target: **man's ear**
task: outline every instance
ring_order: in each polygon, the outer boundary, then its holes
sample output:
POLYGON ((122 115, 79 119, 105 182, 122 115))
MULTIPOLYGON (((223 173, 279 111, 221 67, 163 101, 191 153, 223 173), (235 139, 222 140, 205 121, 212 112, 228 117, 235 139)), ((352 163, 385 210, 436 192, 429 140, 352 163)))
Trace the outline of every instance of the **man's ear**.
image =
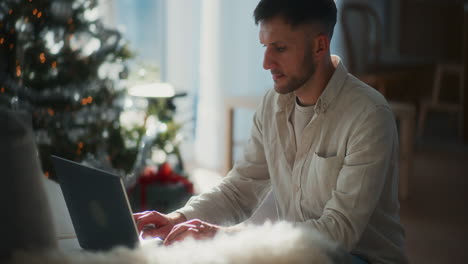
POLYGON ((314 56, 319 57, 321 57, 328 54, 329 53, 330 45, 330 40, 326 34, 320 33, 322 34, 317 35, 314 41, 315 42, 314 51, 314 56))

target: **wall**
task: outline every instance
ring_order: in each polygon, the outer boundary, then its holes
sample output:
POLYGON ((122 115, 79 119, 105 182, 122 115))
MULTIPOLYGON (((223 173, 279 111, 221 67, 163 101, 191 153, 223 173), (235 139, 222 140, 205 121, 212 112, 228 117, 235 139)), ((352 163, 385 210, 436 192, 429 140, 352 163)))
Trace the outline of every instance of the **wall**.
POLYGON ((401 0, 401 25, 400 29, 401 33, 400 51, 405 56, 415 56, 428 58, 434 61, 461 61, 463 14, 463 0, 401 0))
POLYGON ((186 160, 192 160, 194 152, 193 150, 196 116, 196 104, 200 83, 200 69, 199 71, 200 58, 201 4, 202 0, 160 0, 165 11, 165 28, 164 33, 165 37, 164 42, 165 50, 164 55, 164 64, 162 74, 162 80, 171 83, 177 92, 186 92, 187 96, 183 98, 179 98, 175 100, 177 111, 175 118, 176 121, 183 125, 182 133, 185 137, 181 146, 182 157, 186 160))
MULTIPOLYGON (((258 0, 229 1, 211 0, 190 1, 176 0, 166 1, 168 10, 167 21, 167 62, 166 81, 171 82, 181 90, 190 91, 196 100, 196 118, 195 138, 193 144, 194 152, 188 155, 187 159, 194 159, 199 166, 220 170, 224 161, 224 149, 225 119, 223 101, 226 97, 246 95, 263 95, 272 84, 270 74, 262 69, 263 48, 258 39, 258 29, 251 16, 258 0)), ((250 130, 247 126, 243 130, 250 130)))
POLYGON ((258 38, 258 26, 254 24, 253 12, 259 0, 245 0, 243 1, 221 1, 221 27, 220 36, 221 44, 220 48, 222 64, 221 75, 223 86, 226 96, 259 95, 263 95, 272 85, 270 74, 263 69, 262 65, 264 49, 258 38))

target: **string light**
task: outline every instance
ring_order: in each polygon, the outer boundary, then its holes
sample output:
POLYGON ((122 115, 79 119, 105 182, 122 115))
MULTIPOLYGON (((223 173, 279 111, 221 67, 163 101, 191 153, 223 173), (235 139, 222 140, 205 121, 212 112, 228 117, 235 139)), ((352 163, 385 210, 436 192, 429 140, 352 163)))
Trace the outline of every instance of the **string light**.
POLYGON ((3 93, 5 92, 5 88, 3 87, 1 87, 0 92, 3 93))
POLYGON ((84 98, 81 100, 81 104, 84 105, 91 104, 93 100, 94 99, 90 96, 86 97, 88 98, 84 98))
POLYGON ((54 116, 55 113, 53 109, 52 108, 48 108, 48 113, 50 116, 54 116))
POLYGON ((38 12, 37 17, 38 18, 40 18, 42 16, 42 12, 38 12))
POLYGON ((16 76, 19 77, 21 76, 21 66, 19 65, 17 66, 16 67, 16 76))
POLYGON ((78 144, 78 148, 76 152, 79 156, 81 153, 81 148, 82 150, 84 146, 83 142, 79 142, 78 144))
POLYGON ((51 65, 51 67, 55 69, 57 65, 57 62, 55 61, 53 61, 51 65))
POLYGON ((37 8, 33 10, 32 14, 35 16, 37 13, 38 12, 37 8))
POLYGON ((73 22, 73 18, 69 18, 67 22, 68 24, 72 24, 73 22))
POLYGON ((13 12, 13 10, 11 8, 8 13, 9 13, 10 16, 13 12))
POLYGON ((40 53, 39 60, 40 58, 40 61, 42 64, 46 62, 46 58, 44 53, 40 53))
POLYGON ((50 175, 48 171, 47 170, 44 174, 46 178, 49 178, 50 175))
POLYGON ((0 44, 3 44, 4 42, 4 38, 2 38, 4 37, 0 38, 0 44))
POLYGON ((14 47, 14 44, 12 42, 9 46, 9 47, 11 51, 14 47))

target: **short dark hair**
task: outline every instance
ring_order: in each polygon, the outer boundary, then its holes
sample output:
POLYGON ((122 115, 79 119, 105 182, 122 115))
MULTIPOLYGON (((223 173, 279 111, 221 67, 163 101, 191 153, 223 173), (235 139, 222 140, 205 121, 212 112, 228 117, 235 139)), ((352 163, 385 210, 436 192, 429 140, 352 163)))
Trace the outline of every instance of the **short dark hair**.
POLYGON ((259 22, 271 19, 277 16, 283 16, 287 23, 294 26, 310 23, 320 23, 325 27, 330 38, 332 37, 335 24, 337 20, 337 8, 334 0, 260 0, 260 1, 254 11, 254 16, 255 22, 258 26, 259 22))

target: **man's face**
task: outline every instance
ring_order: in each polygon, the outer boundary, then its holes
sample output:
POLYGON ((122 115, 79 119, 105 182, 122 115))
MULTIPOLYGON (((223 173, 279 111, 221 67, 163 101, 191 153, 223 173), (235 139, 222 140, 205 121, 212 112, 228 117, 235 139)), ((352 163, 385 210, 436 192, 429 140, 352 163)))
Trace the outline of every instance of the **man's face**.
POLYGON ((286 94, 295 91, 304 85, 309 79, 313 78, 316 68, 316 64, 313 57, 313 37, 311 29, 306 26, 298 26, 293 28, 288 23, 287 25, 282 17, 278 17, 265 21, 261 21, 260 26, 260 34, 259 32, 260 43, 266 47, 265 51, 263 65, 264 69, 270 70, 275 84, 274 87, 276 91, 281 94, 286 94))

